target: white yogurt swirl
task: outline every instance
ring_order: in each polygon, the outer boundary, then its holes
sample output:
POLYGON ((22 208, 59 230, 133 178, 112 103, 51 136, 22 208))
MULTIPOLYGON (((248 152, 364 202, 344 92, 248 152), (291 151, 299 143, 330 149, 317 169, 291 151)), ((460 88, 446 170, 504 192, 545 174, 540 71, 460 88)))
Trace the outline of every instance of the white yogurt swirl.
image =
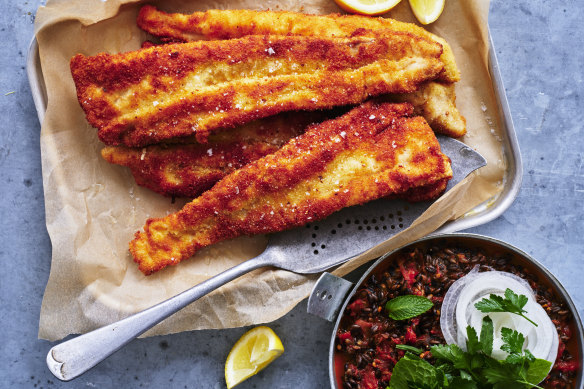
POLYGON ((471 325, 480 335, 483 318, 488 315, 493 320, 494 334, 492 357, 499 360, 505 359, 508 353, 500 349, 503 343, 501 333, 501 329, 505 327, 522 333, 526 340, 522 349, 527 349, 537 358, 544 359, 554 364, 558 351, 559 339, 555 326, 545 311, 536 301, 533 291, 527 282, 521 278, 511 273, 497 271, 479 272, 476 267, 469 274, 453 283, 446 294, 443 302, 440 323, 443 334, 448 344, 456 344, 466 351, 467 333, 466 326, 471 325), (503 296, 507 288, 511 289, 515 294, 527 296, 528 302, 524 308, 526 316, 538 325, 537 327, 521 316, 505 312, 482 313, 474 305, 484 298, 489 298, 490 294, 503 296))

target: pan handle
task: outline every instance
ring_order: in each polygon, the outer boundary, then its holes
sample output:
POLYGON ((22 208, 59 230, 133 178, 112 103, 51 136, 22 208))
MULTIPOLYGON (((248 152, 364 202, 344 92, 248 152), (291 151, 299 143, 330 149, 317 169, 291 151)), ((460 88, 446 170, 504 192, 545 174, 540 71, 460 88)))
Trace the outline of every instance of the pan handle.
POLYGON ((325 271, 318 280, 314 287, 308 300, 307 312, 331 322, 335 320, 349 290, 353 287, 353 283, 339 277, 333 275, 325 271))

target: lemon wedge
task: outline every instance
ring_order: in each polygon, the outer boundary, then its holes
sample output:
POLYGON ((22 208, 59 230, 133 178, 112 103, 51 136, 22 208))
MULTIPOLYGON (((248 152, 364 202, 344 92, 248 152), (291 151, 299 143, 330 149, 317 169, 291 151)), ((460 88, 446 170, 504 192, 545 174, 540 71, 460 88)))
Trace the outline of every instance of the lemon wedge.
POLYGON ((366 15, 379 15, 387 12, 400 2, 402 0, 335 0, 336 4, 344 10, 348 12, 361 14, 366 15))
POLYGON ((260 326, 252 329, 245 333, 236 343, 231 350, 227 358, 225 365, 225 376, 227 388, 232 388, 260 371, 283 353, 284 349, 280 339, 271 329, 265 326, 260 326))
POLYGON ((443 11, 445 3, 445 0, 409 0, 410 6, 414 14, 420 23, 425 25, 436 21, 443 11))

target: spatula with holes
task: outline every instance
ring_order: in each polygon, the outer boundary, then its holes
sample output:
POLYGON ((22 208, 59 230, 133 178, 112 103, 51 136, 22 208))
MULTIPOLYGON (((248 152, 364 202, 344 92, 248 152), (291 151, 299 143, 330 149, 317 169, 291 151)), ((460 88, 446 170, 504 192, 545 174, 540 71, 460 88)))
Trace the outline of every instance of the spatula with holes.
MULTIPOLYGON (((257 268, 270 266, 303 274, 317 273, 341 264, 383 242, 393 235, 407 227, 429 207, 430 202, 411 204, 402 201, 381 199, 362 206, 351 207, 338 212, 317 223, 274 234, 269 237, 269 244, 263 253, 215 276, 170 299, 127 318, 57 345, 50 350, 47 356, 47 363, 50 370, 59 380, 68 381, 82 374, 161 321, 203 296, 225 284, 257 268)), ((442 152, 451 158, 454 175, 448 185, 447 190, 459 182, 474 170, 485 165, 486 161, 482 156, 462 143, 447 137, 439 136, 442 152)))

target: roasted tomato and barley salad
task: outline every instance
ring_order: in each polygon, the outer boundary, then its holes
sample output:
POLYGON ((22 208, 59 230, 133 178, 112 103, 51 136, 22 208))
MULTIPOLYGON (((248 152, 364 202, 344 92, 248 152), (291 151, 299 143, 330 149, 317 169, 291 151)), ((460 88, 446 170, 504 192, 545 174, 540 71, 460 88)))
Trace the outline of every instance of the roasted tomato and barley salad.
POLYGON ((533 290, 537 302, 542 306, 556 328, 559 338, 558 353, 550 372, 538 387, 560 389, 574 388, 576 376, 580 368, 576 351, 568 347, 574 331, 571 311, 555 297, 550 289, 538 282, 538 278, 522 267, 512 263, 511 259, 501 255, 490 255, 484 252, 460 247, 430 247, 422 249, 415 248, 401 254, 382 272, 377 271, 362 284, 345 309, 336 335, 335 348, 335 360, 336 374, 343 388, 362 389, 389 388, 393 370, 399 360, 407 354, 408 345, 420 351, 419 358, 432 364, 437 362, 431 351, 432 346, 446 344, 440 325, 441 309, 445 294, 454 282, 475 269, 481 272, 495 270, 508 272, 525 279, 533 290), (394 320, 389 317, 385 308, 388 301, 403 295, 424 296, 433 303, 433 307, 423 314, 407 320, 394 320))

